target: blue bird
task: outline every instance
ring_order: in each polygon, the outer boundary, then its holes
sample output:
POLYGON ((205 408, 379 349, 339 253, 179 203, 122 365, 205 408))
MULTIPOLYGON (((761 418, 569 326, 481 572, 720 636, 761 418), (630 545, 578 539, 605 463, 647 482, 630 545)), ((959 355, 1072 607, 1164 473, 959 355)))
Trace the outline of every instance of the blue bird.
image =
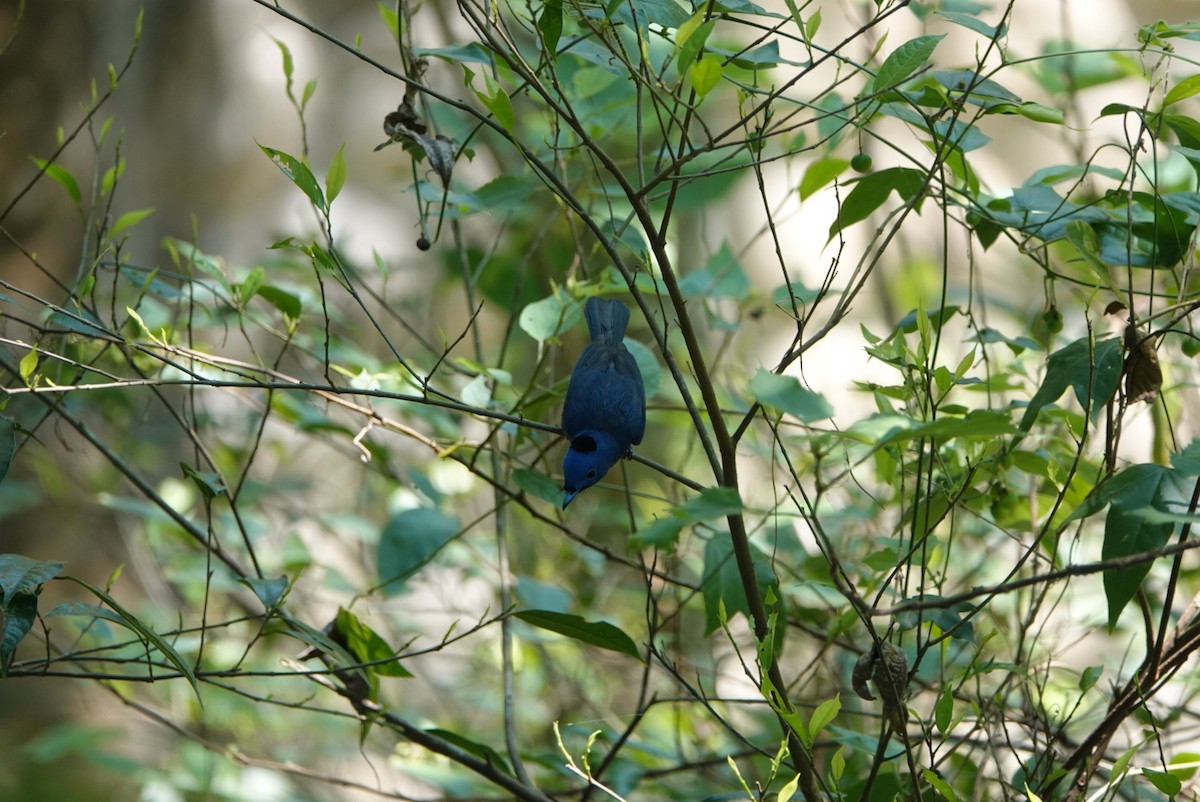
POLYGON ((628 308, 622 302, 591 297, 586 303, 584 313, 591 341, 583 350, 572 371, 563 410, 562 427, 570 444, 563 461, 564 485, 563 510, 579 492, 598 482, 621 457, 632 454, 630 446, 641 443, 645 429, 645 397, 642 376, 635 360, 622 342, 630 316, 628 308))

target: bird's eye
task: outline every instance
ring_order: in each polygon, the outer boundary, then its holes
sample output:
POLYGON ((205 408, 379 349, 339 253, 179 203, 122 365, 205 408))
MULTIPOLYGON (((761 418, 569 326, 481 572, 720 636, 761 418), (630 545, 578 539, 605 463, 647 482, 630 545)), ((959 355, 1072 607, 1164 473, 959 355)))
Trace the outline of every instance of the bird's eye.
POLYGON ((595 470, 591 470, 586 473, 586 478, 591 479, 595 478, 596 474, 595 470))

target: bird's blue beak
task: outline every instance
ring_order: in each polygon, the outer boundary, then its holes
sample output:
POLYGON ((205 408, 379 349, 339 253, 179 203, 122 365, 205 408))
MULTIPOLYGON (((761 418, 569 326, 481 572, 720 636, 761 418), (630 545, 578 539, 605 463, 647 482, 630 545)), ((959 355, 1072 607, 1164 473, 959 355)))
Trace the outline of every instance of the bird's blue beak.
POLYGON ((562 503, 562 509, 565 510, 569 504, 578 493, 578 491, 564 491, 564 495, 562 503))

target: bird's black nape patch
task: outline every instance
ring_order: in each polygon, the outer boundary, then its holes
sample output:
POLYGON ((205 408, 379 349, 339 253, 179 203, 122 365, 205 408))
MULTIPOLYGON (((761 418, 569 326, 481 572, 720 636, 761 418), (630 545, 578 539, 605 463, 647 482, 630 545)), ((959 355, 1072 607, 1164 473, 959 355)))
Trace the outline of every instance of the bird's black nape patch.
POLYGON ((577 452, 588 453, 596 451, 598 445, 592 435, 583 434, 576 437, 571 443, 571 448, 577 452))

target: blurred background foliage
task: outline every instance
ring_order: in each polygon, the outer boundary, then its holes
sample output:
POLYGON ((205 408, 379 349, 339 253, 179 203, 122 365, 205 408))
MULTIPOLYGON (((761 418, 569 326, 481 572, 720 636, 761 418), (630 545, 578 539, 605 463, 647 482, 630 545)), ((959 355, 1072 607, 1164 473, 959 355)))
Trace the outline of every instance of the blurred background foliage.
POLYGON ((1 714, 0 794, 4 799, 341 800, 376 798, 961 799, 1195 796, 1195 559, 1189 553, 1200 472, 1195 419, 1200 32, 1184 2, 795 2, 269 3, 223 0, 209 3, 5 3, 0 10, 0 416, 1 714), (621 298, 634 312, 628 343, 646 378, 650 428, 635 457, 560 512, 558 416, 569 370, 583 343, 581 305, 592 294, 621 298))

